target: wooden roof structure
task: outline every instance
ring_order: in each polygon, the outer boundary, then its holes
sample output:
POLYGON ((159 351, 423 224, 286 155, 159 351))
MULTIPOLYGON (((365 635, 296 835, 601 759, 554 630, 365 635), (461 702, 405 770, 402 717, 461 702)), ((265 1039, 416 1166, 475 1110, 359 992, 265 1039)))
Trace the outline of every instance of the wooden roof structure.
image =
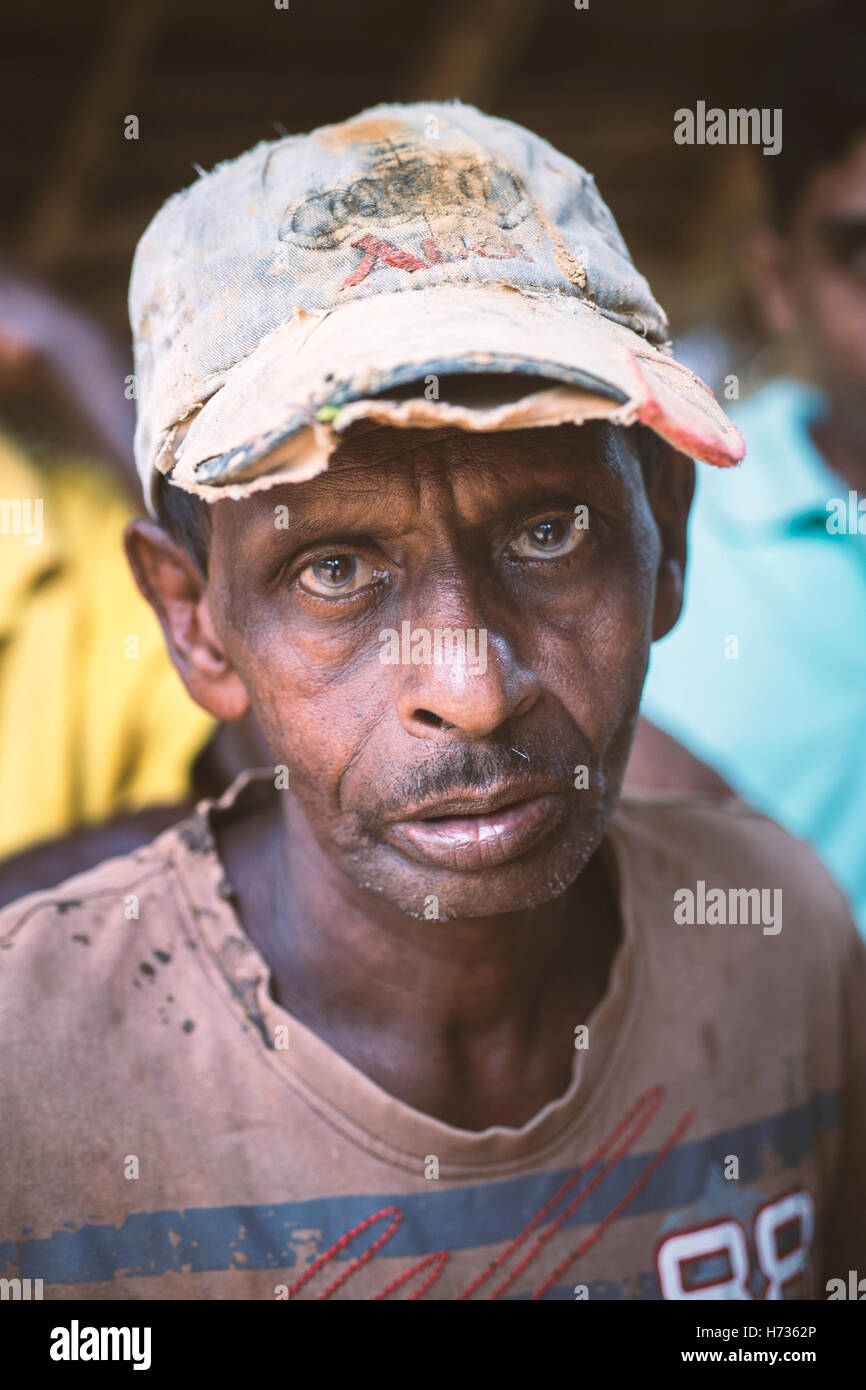
POLYGON ((0 251, 80 304, 124 341, 128 339, 126 294, 131 257, 138 237, 165 197, 194 180, 196 166, 206 168, 276 134, 304 131, 384 100, 462 99, 531 127, 591 169, 635 256, 680 331, 715 310, 728 293, 727 244, 733 225, 752 199, 755 161, 747 150, 678 147, 673 139, 675 109, 702 101, 723 107, 754 105, 756 69, 771 38, 821 0, 731 0, 709 6, 690 0, 592 0, 580 10, 569 0, 449 0, 422 6, 391 0, 296 0, 243 3, 238 0, 80 0, 73 6, 49 1, 38 6, 6 5, 0 29, 0 251), (138 117, 138 140, 125 139, 125 118, 138 117))

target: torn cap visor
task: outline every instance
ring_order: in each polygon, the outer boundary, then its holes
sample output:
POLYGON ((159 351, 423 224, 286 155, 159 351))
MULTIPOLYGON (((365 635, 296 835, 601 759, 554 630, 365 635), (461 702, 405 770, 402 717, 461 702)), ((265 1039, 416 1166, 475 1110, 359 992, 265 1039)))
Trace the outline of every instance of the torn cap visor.
MULTIPOLYGON (((228 373, 224 385, 197 411, 175 452, 170 431, 164 445, 164 466, 174 484, 212 500, 310 476, 325 467, 339 431, 365 411, 344 408, 415 380, 435 401, 435 379, 461 373, 518 373, 578 388, 570 394, 557 392, 553 414, 536 413, 535 424, 606 418, 623 426, 643 422, 679 450, 719 467, 735 464, 743 455, 742 437, 721 410, 708 388, 688 369, 582 301, 551 302, 526 296, 508 287, 442 285, 408 294, 369 297, 317 316, 305 315, 278 328, 246 359, 228 373), (323 413, 328 416, 328 428, 315 428, 323 413)), ((494 421, 485 411, 453 412, 444 407, 404 413, 405 423, 508 427, 512 413, 500 411, 494 421)))

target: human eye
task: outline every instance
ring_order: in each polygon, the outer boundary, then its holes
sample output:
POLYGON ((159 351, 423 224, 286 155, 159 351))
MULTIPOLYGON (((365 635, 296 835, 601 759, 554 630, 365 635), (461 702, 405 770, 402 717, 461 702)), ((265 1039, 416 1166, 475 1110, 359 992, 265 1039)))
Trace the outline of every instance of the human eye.
POLYGON ((317 597, 336 598, 352 595, 372 586, 379 580, 386 577, 386 572, 361 556, 346 552, 335 552, 321 555, 308 563, 297 575, 297 582, 304 591, 317 597))
POLYGON ((586 531, 576 526, 574 516, 566 515, 540 517, 524 526, 509 546, 509 553, 513 556, 530 559, 562 558, 576 551, 585 537, 586 531))

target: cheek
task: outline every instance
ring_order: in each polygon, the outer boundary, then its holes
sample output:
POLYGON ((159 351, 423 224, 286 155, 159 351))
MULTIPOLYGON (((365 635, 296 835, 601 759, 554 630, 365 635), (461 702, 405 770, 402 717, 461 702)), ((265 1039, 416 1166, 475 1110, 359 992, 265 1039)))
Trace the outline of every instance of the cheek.
POLYGON ((547 687, 563 703, 599 753, 636 711, 648 663, 659 552, 658 534, 647 507, 628 537, 607 548, 592 572, 567 601, 559 603, 551 613, 537 612, 536 665, 547 687))
POLYGON ((243 626, 227 626, 226 647, 248 693, 253 709, 276 761, 288 765, 296 791, 308 788, 326 805, 336 798, 339 781, 380 718, 383 689, 377 637, 379 624, 361 621, 351 633, 346 629, 317 632, 315 639, 276 608, 266 611, 248 602, 243 626))
POLYGON ((808 328, 818 340, 818 345, 840 363, 848 376, 854 368, 859 375, 866 375, 866 289, 849 276, 829 273, 824 269, 803 285, 801 299, 808 328))

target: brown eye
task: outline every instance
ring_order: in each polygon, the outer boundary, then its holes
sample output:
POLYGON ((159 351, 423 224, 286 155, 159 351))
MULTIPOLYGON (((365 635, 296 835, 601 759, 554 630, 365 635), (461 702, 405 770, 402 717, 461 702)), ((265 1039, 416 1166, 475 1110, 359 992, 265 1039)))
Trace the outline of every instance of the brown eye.
POLYGON ((559 517, 540 520, 527 527, 512 545, 512 551, 525 558, 543 558, 548 557, 559 558, 574 551, 580 543, 585 533, 576 528, 571 518, 559 517))
POLYGON ((341 596, 358 591, 368 585, 381 574, 372 564, 355 555, 344 553, 336 553, 318 558, 305 568, 298 577, 301 587, 318 596, 341 596))

